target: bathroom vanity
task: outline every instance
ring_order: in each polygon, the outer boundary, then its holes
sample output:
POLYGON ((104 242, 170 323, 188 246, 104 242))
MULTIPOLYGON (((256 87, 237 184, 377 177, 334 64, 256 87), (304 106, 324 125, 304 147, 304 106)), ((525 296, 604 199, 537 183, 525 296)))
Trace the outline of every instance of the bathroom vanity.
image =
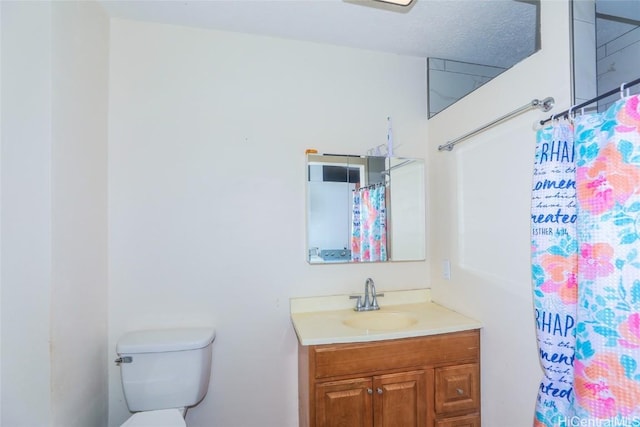
POLYGON ((382 309, 376 312, 357 313, 337 297, 322 297, 314 307, 312 299, 292 300, 292 319, 299 341, 298 353, 299 425, 307 427, 351 426, 382 427, 389 426, 480 427, 480 324, 476 321, 428 301, 428 290, 385 292, 385 303, 380 302, 382 309))

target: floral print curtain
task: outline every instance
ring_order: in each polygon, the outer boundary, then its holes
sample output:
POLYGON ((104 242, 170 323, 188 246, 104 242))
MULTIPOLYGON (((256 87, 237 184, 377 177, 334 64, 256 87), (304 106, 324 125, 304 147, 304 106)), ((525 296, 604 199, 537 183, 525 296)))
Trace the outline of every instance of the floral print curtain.
POLYGON ((539 356, 544 375, 539 387, 536 411, 536 426, 557 426, 560 418, 572 412, 573 386, 573 361, 574 357, 577 291, 577 219, 573 130, 571 124, 562 122, 538 132, 532 191, 531 233, 532 237, 532 270, 535 317, 539 356))
MULTIPOLYGON (((536 183, 541 181, 535 177, 532 204, 532 270, 534 299, 537 313, 539 307, 554 307, 574 319, 563 324, 561 315, 557 325, 553 316, 537 320, 540 357, 544 370, 544 379, 540 386, 534 426, 605 425, 640 426, 640 131, 640 95, 618 101, 603 114, 594 114, 576 118, 574 127, 565 122, 538 132, 536 169, 546 141, 567 140, 567 151, 570 145, 568 134, 572 133, 575 143, 569 152, 574 154, 573 165, 548 170, 548 196, 559 186, 571 187, 565 195, 574 192, 575 220, 575 238, 564 239, 553 230, 553 236, 543 243, 536 231, 547 218, 556 229, 563 220, 572 222, 573 216, 557 210, 557 215, 536 213, 536 183), (574 178, 565 178, 555 173, 574 170, 574 178), (558 127, 565 128, 567 138, 556 136, 558 127), (566 351, 550 353, 548 344, 566 351), (558 377, 560 369, 568 374, 558 377), (550 338, 543 334, 551 331, 550 338)), ((562 209, 572 204, 568 197, 562 209)))
POLYGON ((578 277, 578 321, 576 329, 575 391, 576 403, 576 416, 583 419, 611 420, 611 425, 640 425, 640 297, 640 241, 638 233, 640 229, 640 122, 639 95, 617 102, 604 114, 590 116, 576 122, 576 149, 579 154, 577 165, 578 230, 580 237, 578 277))
POLYGON ((351 252, 353 261, 387 261, 387 229, 386 206, 386 189, 384 185, 375 185, 354 190, 353 195, 352 224, 351 252))

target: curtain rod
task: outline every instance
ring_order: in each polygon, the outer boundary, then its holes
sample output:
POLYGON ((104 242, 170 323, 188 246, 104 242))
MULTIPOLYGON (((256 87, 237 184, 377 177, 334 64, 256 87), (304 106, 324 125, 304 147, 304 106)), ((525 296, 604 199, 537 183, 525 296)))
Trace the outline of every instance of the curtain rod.
POLYGON ((555 118, 569 118, 569 113, 574 110, 582 108, 614 94, 622 92, 627 89, 640 83, 640 77, 630 82, 622 84, 619 88, 613 89, 589 100, 582 103, 574 106, 558 114, 555 114, 544 120, 539 121, 541 126, 549 122, 555 118))
POLYGON ((550 111, 555 102, 554 98, 548 97, 542 100, 534 99, 527 104, 517 109, 512 111, 493 121, 466 134, 462 136, 450 141, 445 144, 438 146, 438 151, 444 151, 442 150, 452 151, 453 147, 464 140, 498 124, 506 120, 529 110, 536 108, 546 112, 550 111))
POLYGON ((411 163, 415 161, 414 159, 407 159, 400 163, 392 166, 387 169, 382 171, 381 174, 383 175, 387 175, 389 174, 391 170, 402 167, 403 166, 409 163, 411 163))

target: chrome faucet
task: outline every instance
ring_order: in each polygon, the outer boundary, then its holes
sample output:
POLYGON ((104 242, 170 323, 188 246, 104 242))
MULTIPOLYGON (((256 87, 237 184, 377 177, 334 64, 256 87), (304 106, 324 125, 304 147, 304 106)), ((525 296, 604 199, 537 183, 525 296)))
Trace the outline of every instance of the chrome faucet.
POLYGON ((367 278, 365 285, 364 301, 362 301, 362 296, 358 295, 354 295, 350 296, 350 299, 356 299, 356 305, 354 309, 356 311, 368 311, 379 310, 380 308, 377 301, 377 297, 382 297, 385 295, 383 293, 377 294, 375 286, 373 279, 367 278))

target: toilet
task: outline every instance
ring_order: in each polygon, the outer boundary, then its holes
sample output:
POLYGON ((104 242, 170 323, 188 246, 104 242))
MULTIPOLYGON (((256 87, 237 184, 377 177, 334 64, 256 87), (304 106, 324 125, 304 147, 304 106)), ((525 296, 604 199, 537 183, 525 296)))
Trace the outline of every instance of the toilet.
POLYGON ((179 328, 173 329, 141 330, 126 333, 117 342, 116 350, 119 357, 115 362, 120 366, 123 391, 128 408, 134 414, 121 425, 121 427, 186 427, 185 417, 187 408, 195 406, 203 400, 207 392, 211 373, 212 345, 215 335, 215 328, 179 328))

